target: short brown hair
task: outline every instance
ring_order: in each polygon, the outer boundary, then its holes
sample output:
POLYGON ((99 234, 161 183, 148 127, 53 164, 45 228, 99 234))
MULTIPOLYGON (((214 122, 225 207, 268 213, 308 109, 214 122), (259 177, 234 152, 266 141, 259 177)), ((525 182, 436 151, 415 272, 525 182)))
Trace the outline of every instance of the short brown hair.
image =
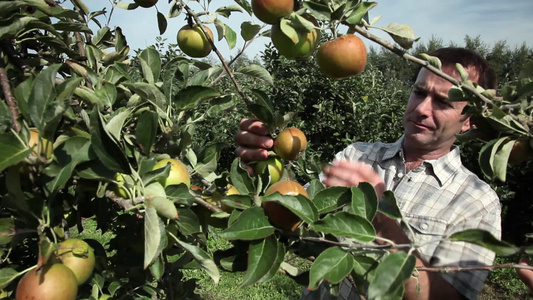
POLYGON ((451 67, 455 68, 455 64, 459 63, 466 69, 473 68, 477 72, 479 77, 477 83, 477 84, 486 89, 496 89, 497 85, 497 78, 494 70, 487 61, 477 53, 471 50, 465 48, 451 47, 444 48, 440 48, 428 54, 439 58, 443 67, 451 67))

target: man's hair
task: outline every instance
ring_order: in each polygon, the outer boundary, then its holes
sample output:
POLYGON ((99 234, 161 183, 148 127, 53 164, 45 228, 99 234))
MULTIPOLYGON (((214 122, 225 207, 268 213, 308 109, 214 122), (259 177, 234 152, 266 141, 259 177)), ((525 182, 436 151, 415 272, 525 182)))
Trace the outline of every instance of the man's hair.
POLYGON ((450 47, 445 48, 440 48, 428 54, 439 58, 442 64, 442 67, 451 67, 455 69, 455 64, 459 63, 467 70, 473 68, 477 73, 478 77, 477 84, 486 89, 496 89, 497 85, 497 77, 495 72, 493 69, 485 59, 475 52, 464 48, 450 47))

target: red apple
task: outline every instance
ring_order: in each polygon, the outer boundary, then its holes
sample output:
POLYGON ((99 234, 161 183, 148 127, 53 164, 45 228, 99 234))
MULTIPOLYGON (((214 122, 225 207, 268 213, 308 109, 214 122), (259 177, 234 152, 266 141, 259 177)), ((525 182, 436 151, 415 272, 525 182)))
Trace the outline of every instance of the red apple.
POLYGON ((352 34, 347 34, 322 44, 319 48, 316 56, 318 65, 322 73, 327 76, 334 79, 340 79, 352 76, 359 75, 365 68, 367 61, 367 50, 362 40, 358 37, 352 34))
POLYGON ((289 16, 292 12, 294 8, 294 0, 252 0, 252 10, 254 14, 257 18, 265 23, 270 24, 276 24, 280 18, 289 16))

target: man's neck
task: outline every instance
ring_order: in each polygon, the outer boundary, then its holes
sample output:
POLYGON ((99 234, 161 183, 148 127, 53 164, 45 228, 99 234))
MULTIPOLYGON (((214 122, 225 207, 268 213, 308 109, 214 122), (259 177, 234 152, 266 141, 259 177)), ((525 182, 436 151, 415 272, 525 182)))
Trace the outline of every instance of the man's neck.
POLYGON ((417 168, 423 161, 430 160, 435 160, 446 155, 451 151, 451 147, 449 148, 444 148, 433 150, 405 147, 407 146, 403 145, 404 157, 406 168, 406 172, 410 171, 417 168))

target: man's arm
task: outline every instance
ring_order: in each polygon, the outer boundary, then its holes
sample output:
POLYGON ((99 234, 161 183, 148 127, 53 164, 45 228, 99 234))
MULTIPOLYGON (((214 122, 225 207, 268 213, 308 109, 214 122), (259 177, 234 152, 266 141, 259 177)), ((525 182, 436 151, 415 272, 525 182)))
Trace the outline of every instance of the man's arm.
MULTIPOLYGON (((433 300, 446 299, 462 299, 462 297, 452 285, 442 278, 440 274, 433 272, 419 272, 417 278, 411 278, 404 283, 405 290, 403 299, 410 300, 414 299, 419 300, 424 300, 429 299, 433 300)), ((378 213, 374 219, 373 224, 377 231, 377 235, 392 241, 396 244, 407 244, 411 243, 407 236, 399 224, 395 221, 380 213, 378 213)), ((423 261, 415 252, 416 261, 415 268, 424 267, 429 267, 430 265, 423 261)), ((381 240, 375 240, 379 244, 387 244, 381 240)), ((394 251, 402 251, 400 250, 391 250, 394 251)))
MULTIPOLYGON (((344 161, 334 161, 332 165, 328 166, 324 169, 324 178, 323 183, 327 186, 356 186, 363 182, 367 182, 373 185, 379 198, 383 195, 385 187, 383 180, 370 167, 365 164, 360 162, 344 161)), ((440 274, 429 272, 420 272, 417 278, 411 278, 405 282, 405 288, 404 299, 410 300, 413 299, 420 300, 433 299, 461 299, 462 297, 452 285, 442 278, 440 274)), ((409 244, 410 241, 400 225, 395 221, 379 213, 374 220, 373 224, 377 231, 377 235, 384 238, 392 241, 397 244, 409 244)), ((428 266, 428 264, 421 260, 415 253, 417 267, 428 266)), ((384 244, 385 242, 378 240, 378 243, 384 244)))

